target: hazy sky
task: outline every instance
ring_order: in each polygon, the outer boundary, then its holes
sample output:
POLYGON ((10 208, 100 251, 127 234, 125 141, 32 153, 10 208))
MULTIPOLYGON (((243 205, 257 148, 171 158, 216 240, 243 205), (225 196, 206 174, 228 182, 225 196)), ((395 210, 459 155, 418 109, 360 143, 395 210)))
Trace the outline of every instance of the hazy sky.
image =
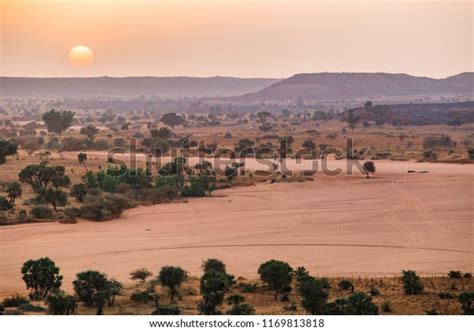
POLYGON ((363 2, 359 1, 237 0, 155 0, 68 0, 1 0, 1 76, 144 76, 200 76, 287 77, 299 72, 403 72, 421 76, 444 77, 466 71, 473 71, 473 2, 436 1, 381 1, 363 2), (74 68, 69 64, 67 54, 75 45, 86 45, 92 49, 96 57, 94 64, 87 68, 74 68))

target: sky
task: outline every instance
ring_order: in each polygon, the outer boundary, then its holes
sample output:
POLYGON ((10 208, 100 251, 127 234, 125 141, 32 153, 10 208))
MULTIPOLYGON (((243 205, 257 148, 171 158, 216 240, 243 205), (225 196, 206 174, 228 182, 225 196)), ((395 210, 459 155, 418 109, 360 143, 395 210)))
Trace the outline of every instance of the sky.
POLYGON ((467 71, 473 71, 473 1, 383 1, 253 0, 61 0, 0 0, 1 37, 0 50, 0 76, 43 77, 128 76, 221 76, 281 78, 304 72, 389 72, 441 78, 467 71), (80 68, 72 66, 67 59, 70 49, 78 45, 88 46, 95 53, 95 61, 91 66, 80 68))

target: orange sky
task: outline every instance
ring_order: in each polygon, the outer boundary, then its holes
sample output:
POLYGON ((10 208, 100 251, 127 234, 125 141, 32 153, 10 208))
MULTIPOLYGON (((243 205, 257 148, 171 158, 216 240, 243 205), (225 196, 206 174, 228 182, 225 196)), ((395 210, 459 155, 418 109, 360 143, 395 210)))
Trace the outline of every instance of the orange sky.
POLYGON ((285 77, 301 72, 343 71, 368 72, 404 72, 420 76, 443 77, 465 71, 473 71, 473 2, 438 1, 434 2, 394 1, 362 2, 358 1, 238 0, 120 0, 24 0, 1 0, 1 76, 128 76, 132 75, 175 76, 181 75, 196 76, 285 77), (69 64, 67 54, 75 45, 86 45, 94 51, 96 58, 94 65, 87 68, 74 68, 69 64))

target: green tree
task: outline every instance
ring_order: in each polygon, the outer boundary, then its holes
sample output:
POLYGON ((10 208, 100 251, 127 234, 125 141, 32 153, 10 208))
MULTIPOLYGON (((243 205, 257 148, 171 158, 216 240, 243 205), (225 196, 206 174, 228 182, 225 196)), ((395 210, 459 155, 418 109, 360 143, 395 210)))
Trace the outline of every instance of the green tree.
POLYGON ((43 162, 39 164, 31 164, 22 169, 19 174, 19 181, 22 183, 26 183, 30 185, 36 193, 48 187, 48 185, 52 184, 56 187, 68 182, 64 177, 65 176, 65 168, 62 166, 51 166, 46 163, 47 162, 43 162))
POLYGON ((50 203, 53 207, 54 210, 57 211, 57 207, 60 206, 65 206, 67 203, 67 194, 63 191, 59 189, 48 188, 40 193, 46 203, 50 203))
POLYGON ((7 185, 6 190, 5 190, 9 199, 9 201, 13 208, 17 199, 21 198, 22 194, 22 188, 20 183, 18 182, 12 182, 7 185))
POLYGON ((25 283, 27 288, 35 295, 39 295, 44 298, 49 294, 58 291, 62 283, 63 278, 59 273, 59 269, 52 260, 47 257, 44 257, 37 260, 29 260, 23 264, 22 269, 21 267, 22 278, 25 283))
POLYGON ((174 131, 175 126, 177 126, 181 125, 185 123, 185 119, 183 117, 178 115, 174 113, 167 113, 163 115, 160 120, 166 125, 171 126, 174 131))
POLYGON ((363 165, 363 167, 366 173, 366 177, 369 178, 370 178, 369 174, 372 173, 372 174, 375 173, 376 169, 375 165, 373 161, 366 161, 363 165))
POLYGON ((60 135, 71 126, 74 119, 74 113, 70 111, 57 111, 53 109, 43 114, 42 118, 45 123, 47 128, 49 132, 53 132, 60 135))
POLYGON ((208 315, 217 315, 217 307, 223 303, 224 298, 225 294, 228 289, 230 284, 228 275, 224 272, 211 270, 211 271, 206 273, 201 277, 200 284, 200 292, 202 296, 203 300, 199 303, 198 308, 201 314, 208 315))
POLYGON ((270 260, 260 265, 258 272, 262 281, 269 285, 275 292, 275 301, 278 297, 278 294, 283 293, 285 288, 291 285, 292 278, 293 274, 293 270, 288 263, 276 260, 270 260))
POLYGON ((141 282, 142 283, 144 283, 147 278, 152 276, 152 272, 145 268, 141 268, 136 270, 135 270, 130 273, 130 279, 133 280, 137 280, 141 282))
POLYGON ((206 273, 211 271, 215 271, 222 272, 226 273, 226 265, 221 260, 214 258, 209 258, 204 261, 203 260, 202 266, 201 266, 205 274, 206 273))
POLYGON ((170 303, 174 303, 174 297, 178 294, 178 290, 182 283, 183 283, 187 276, 186 272, 182 268, 178 267, 170 266, 165 266, 161 268, 158 277, 158 279, 161 284, 169 289, 170 295, 170 303))
POLYGON ((228 310, 227 314, 230 315, 253 315, 255 314, 255 310, 253 306, 251 304, 245 303, 239 303, 241 304, 233 305, 231 309, 228 310))
POLYGON ((347 114, 345 119, 352 131, 353 132, 356 127, 358 122, 360 121, 359 117, 355 114, 354 109, 351 109, 347 111, 347 114))
POLYGON ((327 300, 329 296, 329 292, 325 283, 323 279, 318 279, 310 276, 299 285, 298 290, 301 296, 303 308, 310 314, 314 315, 321 314, 325 314, 326 308, 327 300))
POLYGON ((415 271, 411 270, 402 270, 402 280, 406 296, 407 295, 412 295, 421 294, 424 288, 420 278, 416 273, 415 271))
POLYGON ((80 202, 84 202, 84 199, 87 193, 87 187, 85 184, 81 183, 73 185, 70 191, 70 196, 74 197, 80 202))
POLYGON ((90 270, 76 274, 76 280, 73 281, 74 290, 76 294, 80 301, 84 302, 88 307, 97 307, 97 314, 99 315, 103 313, 103 308, 108 297, 108 287, 109 283, 106 275, 97 271, 91 270, 90 270))
POLYGON ((0 165, 5 163, 6 161, 6 157, 17 153, 17 145, 14 143, 6 140, 0 139, 0 165))

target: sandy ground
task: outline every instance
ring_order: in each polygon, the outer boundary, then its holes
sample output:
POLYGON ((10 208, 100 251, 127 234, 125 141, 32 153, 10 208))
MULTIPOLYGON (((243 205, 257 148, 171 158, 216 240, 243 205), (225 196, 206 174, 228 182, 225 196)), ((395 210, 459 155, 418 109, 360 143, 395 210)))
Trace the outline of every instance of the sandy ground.
POLYGON ((473 271, 474 262, 473 241, 473 198, 474 166, 467 165, 377 161, 377 175, 370 180, 360 176, 330 178, 318 173, 313 182, 282 184, 260 184, 256 186, 215 191, 212 198, 190 199, 188 203, 176 203, 137 208, 126 211, 121 219, 102 223, 83 221, 73 225, 54 223, 0 227, 0 296, 24 290, 19 267, 28 259, 48 256, 56 262, 64 276, 64 289, 71 289, 71 282, 77 272, 89 269, 98 270, 127 283, 129 271, 145 266, 156 273, 162 265, 180 265, 192 274, 199 275, 201 261, 209 256, 225 260, 231 273, 249 278, 257 278, 256 271, 260 263, 272 258, 285 260, 296 266, 303 265, 313 273, 320 275, 374 276, 398 274, 401 269, 414 269, 423 274, 444 274, 449 270, 473 271), (430 173, 406 173, 410 169, 419 171, 426 170, 430 173))

